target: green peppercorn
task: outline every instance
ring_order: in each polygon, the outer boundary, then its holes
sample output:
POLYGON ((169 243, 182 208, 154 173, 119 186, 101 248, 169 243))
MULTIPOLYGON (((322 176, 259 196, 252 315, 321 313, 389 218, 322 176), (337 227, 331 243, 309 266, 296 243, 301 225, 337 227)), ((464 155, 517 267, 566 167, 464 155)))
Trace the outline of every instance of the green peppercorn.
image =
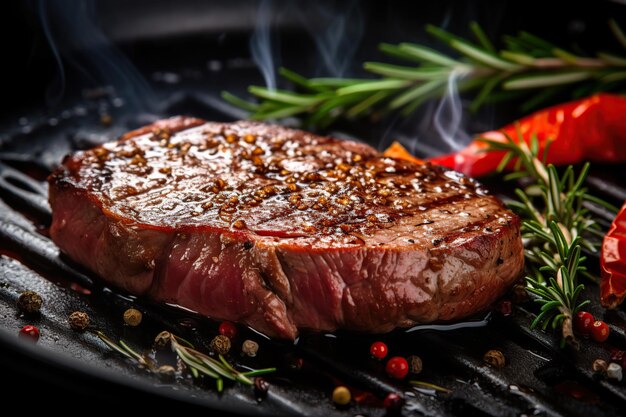
POLYGON ((351 394, 348 388, 344 386, 339 386, 334 389, 332 395, 332 399, 335 404, 342 406, 349 404, 351 400, 351 394))

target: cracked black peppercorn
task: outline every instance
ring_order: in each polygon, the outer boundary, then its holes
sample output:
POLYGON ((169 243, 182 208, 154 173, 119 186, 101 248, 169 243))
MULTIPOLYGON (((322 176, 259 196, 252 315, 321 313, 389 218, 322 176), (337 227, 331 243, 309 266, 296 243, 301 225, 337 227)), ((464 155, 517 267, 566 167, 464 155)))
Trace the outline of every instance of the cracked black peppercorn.
POLYGON ((171 340, 171 333, 170 333, 166 331, 163 331, 156 336, 154 341, 155 347, 160 348, 164 348, 170 344, 171 340))
POLYGON ((219 354, 224 355, 228 353, 231 347, 231 342, 229 338, 223 335, 218 335, 212 340, 210 344, 210 348, 214 351, 219 354))
POLYGON ((607 371, 608 365, 606 361, 601 359, 597 359, 593 362, 592 367, 592 369, 594 373, 602 375, 605 375, 607 371))
POLYGON ((489 350, 484 354, 483 359, 484 362, 498 369, 504 367, 506 361, 504 355, 501 351, 497 350, 489 350))
POLYGON ((414 374, 418 374, 422 372, 423 365, 422 361, 420 357, 416 355, 412 355, 407 358, 408 359, 409 367, 410 372, 414 374))
POLYGON ((142 319, 142 314, 139 310, 132 308, 130 308, 125 311, 123 315, 124 322, 128 325, 133 327, 137 326, 141 323, 142 319))
POLYGON ((84 331, 88 327, 90 323, 90 319, 87 313, 79 311, 74 311, 76 312, 71 313, 69 317, 69 323, 71 328, 75 331, 84 331))
POLYGON ((40 311, 43 301, 42 297, 37 293, 33 291, 23 291, 20 295, 17 301, 17 306, 22 312, 32 314, 37 313, 40 311))

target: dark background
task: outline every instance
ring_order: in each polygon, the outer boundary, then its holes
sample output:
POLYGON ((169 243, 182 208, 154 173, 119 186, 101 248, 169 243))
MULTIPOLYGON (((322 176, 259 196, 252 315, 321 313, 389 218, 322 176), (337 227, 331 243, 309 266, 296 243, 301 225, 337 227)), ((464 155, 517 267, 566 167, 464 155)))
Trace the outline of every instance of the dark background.
MULTIPOLYGON (((159 111, 162 98, 152 94, 160 88, 154 74, 160 72, 179 74, 196 71, 198 77, 194 89, 211 94, 226 89, 242 93, 249 84, 264 84, 261 74, 250 61, 250 39, 256 28, 268 26, 274 66, 282 65, 295 69, 308 76, 363 76, 360 66, 363 61, 384 58, 375 48, 379 42, 417 41, 442 49, 422 28, 431 22, 462 35, 469 35, 468 21, 477 20, 492 38, 505 34, 513 34, 522 29, 550 39, 561 45, 590 51, 620 49, 609 33, 606 22, 610 16, 619 20, 625 9, 620 1, 444 1, 258 1, 242 0, 182 1, 65 1, 41 1, 11 2, 1 14, 2 75, 0 82, 2 119, 8 122, 35 109, 61 110, 68 99, 83 93, 85 89, 111 85, 138 110, 159 111), (217 77, 209 70, 211 63, 222 63, 222 72, 227 72, 229 59, 238 65, 235 77, 217 77), (317 49, 316 41, 326 46, 317 49), (329 56, 325 62, 321 50, 329 56)), ((510 118, 512 111, 491 108, 479 115, 487 126, 510 118)))

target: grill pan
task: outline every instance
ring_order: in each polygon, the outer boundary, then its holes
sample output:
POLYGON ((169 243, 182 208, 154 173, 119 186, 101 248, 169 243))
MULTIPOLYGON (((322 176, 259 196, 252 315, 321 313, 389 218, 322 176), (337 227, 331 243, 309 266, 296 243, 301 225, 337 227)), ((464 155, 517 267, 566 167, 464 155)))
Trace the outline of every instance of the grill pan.
MULTIPOLYGON (((248 45, 226 40, 226 45, 237 51, 219 59, 221 71, 185 62, 176 71, 180 80, 173 84, 167 68, 156 71, 149 61, 140 71, 151 79, 158 108, 148 113, 119 100, 119 91, 97 87, 70 92, 56 107, 29 106, 27 111, 4 121, 0 137, 0 366, 9 382, 5 399, 34 402, 43 397, 42 408, 94 407, 110 412, 122 410, 127 402, 139 404, 148 412, 174 406, 178 412, 215 412, 234 415, 282 416, 293 415, 355 416, 386 416, 381 400, 390 392, 403 392, 407 402, 399 414, 407 416, 612 416, 621 414, 626 402, 626 385, 595 377, 590 369, 594 358, 609 358, 612 349, 626 350, 626 316, 622 309, 610 313, 599 309, 597 284, 588 284, 584 296, 592 300, 590 312, 608 323, 612 330, 608 342, 602 345, 583 338, 579 352, 561 348, 555 334, 529 328, 538 308, 531 302, 514 304, 513 314, 507 317, 490 311, 454 326, 423 326, 382 336, 372 336, 341 332, 334 334, 305 333, 294 344, 269 340, 248 329, 240 329, 237 344, 250 337, 260 343, 260 355, 252 360, 235 354, 231 359, 240 364, 254 367, 277 366, 267 397, 259 401, 252 387, 230 385, 220 396, 211 384, 195 383, 186 378, 175 382, 163 381, 112 352, 91 332, 78 334, 68 329, 67 315, 76 310, 88 311, 96 327, 114 339, 123 339, 139 350, 149 348, 156 333, 166 329, 191 340, 202 350, 217 332, 218 323, 172 307, 157 305, 105 286, 101 281, 63 256, 45 233, 50 220, 45 177, 66 153, 117 138, 121 133, 163 116, 186 114, 217 121, 233 121, 245 116, 218 99, 219 90, 205 91, 206 82, 233 91, 260 80, 255 66, 235 56, 248 45), (396 355, 420 355, 424 364, 423 372, 413 378, 450 389, 447 394, 415 389, 387 378, 382 365, 368 358, 369 345, 375 340, 384 340, 396 355), (14 306, 20 292, 27 289, 38 291, 46 301, 39 317, 23 317, 14 306), (352 387, 359 401, 347 408, 336 408, 329 397, 337 383, 352 387), (43 333, 36 346, 19 342, 17 332, 24 324, 35 324, 43 333), (505 368, 495 370, 482 362, 482 355, 489 349, 500 349, 508 359, 505 368), (132 306, 144 311, 144 323, 137 329, 123 326, 122 312, 132 306)), ((619 206, 626 197, 626 179, 622 176, 623 166, 593 165, 589 181, 590 191, 619 206)), ((331 134, 342 137, 363 137, 379 145, 379 137, 392 137, 409 143, 413 134, 406 124, 396 124, 391 132, 370 125, 340 126, 331 134)), ((591 204, 590 208, 605 228, 610 224, 611 215, 591 204)), ((487 187, 506 198, 506 191, 497 180, 487 180, 487 187)), ((116 37, 121 42, 138 35, 118 30, 116 37)), ((286 43, 295 62, 300 58, 296 46, 286 43)), ((478 131, 488 124, 479 116, 472 129, 478 131)), ((422 157, 442 150, 421 146, 422 157)), ((497 126, 498 114, 490 116, 489 123, 497 126)), ((165 36, 147 31, 145 37, 165 36)), ((399 8, 390 15, 402 15, 399 8)), ((370 35, 379 41, 381 33, 370 35)))

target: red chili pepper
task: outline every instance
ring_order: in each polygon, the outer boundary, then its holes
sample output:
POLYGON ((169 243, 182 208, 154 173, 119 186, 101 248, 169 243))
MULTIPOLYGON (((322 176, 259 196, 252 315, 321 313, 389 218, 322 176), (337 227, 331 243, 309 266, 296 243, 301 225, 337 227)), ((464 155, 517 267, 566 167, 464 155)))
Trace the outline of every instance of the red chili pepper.
MULTIPOLYGON (((498 141, 506 141, 504 133, 515 139, 519 130, 526 143, 530 143, 531 136, 537 134, 541 154, 547 141, 551 142, 546 162, 557 165, 572 164, 583 161, 616 162, 626 162, 626 115, 626 97, 608 94, 598 94, 587 98, 551 107, 537 112, 499 130, 485 133, 478 136, 498 141)), ((448 167, 474 177, 485 175, 495 171, 503 156, 502 152, 484 152, 488 145, 476 139, 459 152, 430 159, 431 162, 448 167)))
POLYGON ((616 308, 626 297, 626 202, 617 215, 603 240, 601 258, 600 257, 601 275, 600 289, 601 295, 601 303, 604 308, 616 308))

